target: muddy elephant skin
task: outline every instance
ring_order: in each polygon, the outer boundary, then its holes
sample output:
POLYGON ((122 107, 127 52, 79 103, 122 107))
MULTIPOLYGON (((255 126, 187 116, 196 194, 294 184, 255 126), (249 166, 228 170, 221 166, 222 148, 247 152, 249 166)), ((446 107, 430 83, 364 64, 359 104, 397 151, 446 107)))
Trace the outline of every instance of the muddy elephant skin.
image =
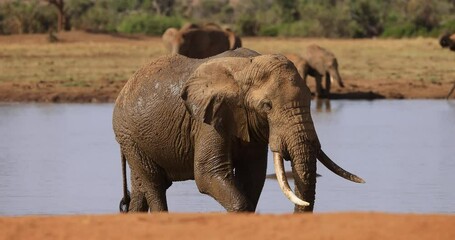
POLYGON ((266 176, 268 146, 273 153, 278 182, 285 195, 296 205, 295 212, 312 211, 315 197, 316 171, 316 158, 338 175, 355 182, 364 182, 359 178, 345 171, 332 162, 321 149, 310 113, 311 94, 292 63, 282 55, 261 55, 246 49, 237 49, 206 59, 193 59, 178 55, 163 56, 154 60, 137 71, 129 80, 121 91, 116 101, 113 114, 113 126, 116 139, 120 145, 122 160, 127 162, 131 170, 132 196, 128 196, 124 180, 124 203, 129 206, 129 211, 167 211, 166 191, 174 181, 194 180, 200 192, 211 196, 228 211, 255 211, 266 176), (289 188, 283 167, 283 158, 291 161, 296 186, 294 194, 289 188))

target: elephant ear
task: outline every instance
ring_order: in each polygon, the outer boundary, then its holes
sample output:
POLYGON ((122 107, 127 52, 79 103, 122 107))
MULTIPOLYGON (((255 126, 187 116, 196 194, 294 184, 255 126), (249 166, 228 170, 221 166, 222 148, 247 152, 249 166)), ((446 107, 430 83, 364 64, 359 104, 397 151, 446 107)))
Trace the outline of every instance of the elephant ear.
POLYGON ((231 129, 234 135, 243 140, 248 142, 250 141, 248 126, 246 109, 242 105, 244 96, 240 82, 235 77, 250 61, 246 58, 240 58, 230 57, 222 59, 214 59, 199 66, 188 79, 182 91, 181 96, 184 101, 188 112, 195 118, 213 126, 219 132, 226 131, 225 127, 231 129))

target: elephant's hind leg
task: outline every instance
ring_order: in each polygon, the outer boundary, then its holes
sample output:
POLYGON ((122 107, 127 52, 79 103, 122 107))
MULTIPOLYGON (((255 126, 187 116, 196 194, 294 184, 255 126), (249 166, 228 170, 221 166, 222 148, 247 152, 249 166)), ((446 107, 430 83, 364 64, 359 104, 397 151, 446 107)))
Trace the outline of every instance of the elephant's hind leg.
POLYGON ((166 178, 163 170, 152 161, 143 153, 141 153, 139 149, 133 148, 134 150, 126 153, 131 170, 132 188, 130 208, 130 211, 145 212, 149 210, 152 211, 167 211, 168 209, 166 197, 166 190, 172 184, 166 178))
POLYGON ((132 189, 130 206, 129 207, 129 211, 134 212, 148 212, 149 207, 145 196, 145 192, 141 191, 141 187, 142 183, 140 178, 136 172, 132 172, 131 175, 132 189))

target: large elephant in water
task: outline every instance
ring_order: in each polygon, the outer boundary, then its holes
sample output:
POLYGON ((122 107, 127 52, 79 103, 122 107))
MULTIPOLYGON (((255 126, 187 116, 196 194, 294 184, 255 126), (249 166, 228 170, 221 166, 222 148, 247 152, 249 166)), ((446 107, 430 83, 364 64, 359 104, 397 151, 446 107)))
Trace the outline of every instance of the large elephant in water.
POLYGON ((292 63, 282 55, 262 55, 250 50, 242 48, 205 59, 192 59, 179 55, 162 56, 141 68, 129 79, 116 100, 113 115, 113 126, 116 139, 120 145, 123 166, 124 194, 121 204, 121 211, 167 211, 166 191, 174 181, 194 180, 200 192, 211 196, 228 211, 255 211, 266 177, 268 146, 273 153, 275 168, 279 184, 286 196, 294 203, 296 212, 313 210, 316 180, 316 159, 340 176, 355 182, 364 182, 360 178, 340 168, 322 151, 310 114, 310 92, 292 63), (283 167, 283 158, 291 161, 296 186, 294 195, 287 182, 283 167), (127 188, 125 160, 131 169, 132 192, 130 198, 127 188))
POLYGON ((236 36, 234 32, 228 28, 224 29, 215 24, 208 24, 201 27, 199 25, 191 24, 187 24, 180 29, 172 28, 167 29, 162 36, 163 43, 168 51, 175 54, 180 54, 192 58, 205 58, 210 57, 228 50, 232 50, 241 47, 241 41, 240 37, 236 36))

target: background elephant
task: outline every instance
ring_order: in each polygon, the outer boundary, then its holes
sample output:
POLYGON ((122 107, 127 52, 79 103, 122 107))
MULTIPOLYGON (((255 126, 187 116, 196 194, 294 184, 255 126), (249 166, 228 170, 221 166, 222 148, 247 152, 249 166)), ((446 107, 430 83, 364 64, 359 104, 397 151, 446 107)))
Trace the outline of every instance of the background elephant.
POLYGON ((441 46, 441 47, 445 48, 449 48, 451 51, 455 51, 455 33, 447 33, 440 37, 440 41, 439 42, 441 46))
POLYGON ((167 211, 166 191, 173 182, 194 179, 200 192, 211 196, 228 211, 255 211, 266 176, 268 145, 274 155, 274 161, 278 182, 284 193, 296 205, 295 212, 313 211, 316 179, 316 158, 336 174, 355 182, 364 182, 360 178, 347 172, 332 162, 322 150, 310 114, 310 93, 291 61, 280 55, 260 55, 253 51, 245 49, 239 49, 205 59, 192 59, 177 55, 159 57, 140 69, 129 79, 116 100, 113 115, 113 128, 121 149, 125 195, 122 201, 127 207, 130 200, 127 193, 125 160, 130 165, 132 186, 130 211, 167 211), (283 158, 291 161, 296 186, 294 195, 288 184, 283 167, 283 158))
POLYGON ((300 64, 301 71, 303 75, 302 76, 305 82, 308 75, 314 77, 316 81, 316 89, 315 94, 317 98, 324 97, 329 97, 330 95, 331 81, 337 81, 340 87, 344 87, 342 79, 338 69, 338 61, 333 53, 317 45, 313 44, 307 47, 300 64), (325 77, 325 90, 322 86, 322 78, 325 77))
MULTIPOLYGON (((441 37, 439 42, 442 48, 448 48, 452 51, 455 51, 455 33, 447 33, 442 36, 441 37)), ((454 83, 446 98, 449 99, 455 89, 455 83, 454 83)))
POLYGON ((206 58, 223 52, 228 50, 232 50, 241 47, 241 40, 231 29, 222 29, 219 25, 211 23, 201 26, 194 24, 186 24, 179 30, 172 28, 167 29, 162 36, 162 39, 166 48, 170 52, 175 54, 176 53, 192 58, 206 58))

